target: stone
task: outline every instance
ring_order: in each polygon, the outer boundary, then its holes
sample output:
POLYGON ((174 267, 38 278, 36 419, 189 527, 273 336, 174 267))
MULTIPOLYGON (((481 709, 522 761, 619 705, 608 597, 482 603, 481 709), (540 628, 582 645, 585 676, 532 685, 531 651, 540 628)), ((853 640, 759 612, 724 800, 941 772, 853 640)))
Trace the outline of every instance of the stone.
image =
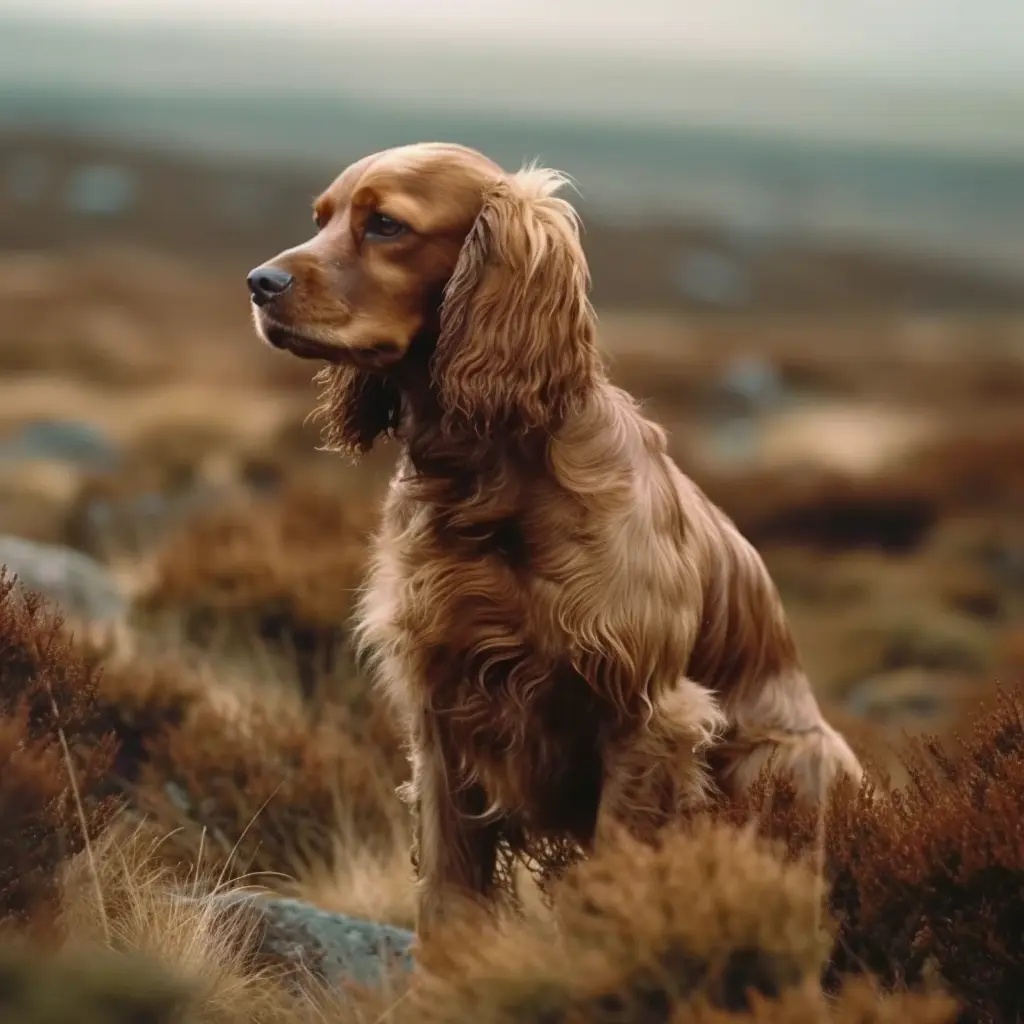
POLYGON ((706 306, 729 308, 739 308, 748 304, 752 296, 752 285, 748 271, 740 259, 727 252, 712 248, 702 247, 683 252, 678 259, 673 277, 677 292, 692 302, 706 306))
POLYGON ((957 702, 965 695, 966 685, 962 678, 954 674, 912 667, 881 673, 863 680, 851 687, 844 699, 845 707, 856 716, 895 726, 933 725, 959 706, 957 702))
POLYGON ((0 440, 0 461, 53 460, 75 464, 91 469, 108 469, 115 465, 118 459, 118 451, 103 434, 87 424, 75 421, 49 420, 40 420, 25 424, 17 433, 0 440))
POLYGON ((255 915, 254 943, 251 953, 280 967, 309 971, 325 982, 340 989, 348 983, 363 986, 381 986, 390 974, 411 971, 414 934, 407 930, 324 910, 302 901, 278 897, 266 897, 249 892, 241 891, 207 897, 226 912, 241 911, 248 917, 250 912, 255 915))
POLYGON ((175 491, 160 492, 155 490, 111 496, 85 493, 79 494, 68 517, 68 535, 76 546, 84 551, 101 555, 112 550, 149 548, 194 513, 222 501, 228 493, 225 488, 200 482, 175 491))
POLYGON ((23 591, 37 592, 56 605, 66 615, 92 622, 110 622, 123 619, 127 611, 126 597, 105 568, 99 563, 80 552, 60 546, 39 543, 12 536, 0 536, 0 566, 6 567, 7 574, 16 576, 18 584, 23 591))
POLYGON ((784 396, 784 388, 779 369, 768 359, 755 353, 736 357, 727 364, 722 373, 718 384, 723 396, 729 398, 751 410, 768 411, 775 409, 781 404, 784 396))
POLYGON ((130 169, 116 165, 104 164, 88 164, 74 169, 69 177, 65 194, 65 203, 75 213, 88 216, 113 216, 129 212, 137 199, 137 185, 134 174, 130 169))

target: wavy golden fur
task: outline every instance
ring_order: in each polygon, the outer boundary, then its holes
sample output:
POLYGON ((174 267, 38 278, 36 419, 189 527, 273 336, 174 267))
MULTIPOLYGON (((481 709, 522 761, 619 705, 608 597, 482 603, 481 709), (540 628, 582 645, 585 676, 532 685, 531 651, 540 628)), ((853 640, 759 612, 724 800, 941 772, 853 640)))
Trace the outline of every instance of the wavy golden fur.
POLYGON ((607 378, 598 348, 587 270, 574 209, 555 194, 564 178, 536 167, 509 174, 477 152, 453 145, 421 144, 378 153, 349 167, 316 203, 317 236, 254 271, 255 319, 268 342, 330 363, 320 376, 328 446, 358 456, 386 434, 402 443, 358 616, 358 639, 407 729, 413 774, 406 794, 416 812, 420 934, 426 934, 460 894, 487 903, 500 892, 502 851, 551 858, 568 843, 586 851, 606 826, 625 825, 642 833, 705 801, 715 786, 728 791, 749 785, 771 757, 809 799, 819 800, 839 772, 860 778, 861 768, 844 739, 824 721, 800 662, 778 594, 757 552, 669 458, 665 432, 607 378))

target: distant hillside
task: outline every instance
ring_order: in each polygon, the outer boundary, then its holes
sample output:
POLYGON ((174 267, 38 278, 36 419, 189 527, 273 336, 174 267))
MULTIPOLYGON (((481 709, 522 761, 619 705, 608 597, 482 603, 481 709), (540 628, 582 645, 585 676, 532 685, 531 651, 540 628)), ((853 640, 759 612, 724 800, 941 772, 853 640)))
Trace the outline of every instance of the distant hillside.
POLYGON ((313 40, 237 39, 234 45, 197 33, 124 32, 22 22, 0 23, 0 126, 159 147, 168 152, 328 172, 375 148, 424 138, 451 139, 482 148, 508 167, 535 156, 574 175, 588 204, 607 220, 693 219, 710 220, 746 238, 784 235, 890 247, 976 260, 996 270, 1024 273, 1024 100, 860 91, 842 83, 782 78, 750 70, 674 68, 666 62, 615 66, 613 57, 538 56, 534 72, 524 54, 418 53, 408 44, 384 49, 313 40))
MULTIPOLYGON (((250 266, 311 233, 310 202, 340 167, 274 166, 243 160, 204 161, 192 156, 36 132, 0 135, 0 247, 12 250, 47 251, 72 248, 87 252, 97 246, 126 246, 171 254, 195 266, 228 267, 240 282, 250 266)), ((664 216, 656 222, 609 218, 602 208, 580 200, 585 226, 584 241, 593 272, 596 301, 605 306, 674 310, 795 312, 828 311, 846 316, 895 309, 914 312, 952 310, 1024 308, 1024 278, 994 278, 957 262, 903 257, 868 248, 817 243, 806 239, 736 233, 707 218, 664 216)))
POLYGON ((535 156, 574 175, 587 202, 614 217, 662 215, 712 217, 740 231, 802 232, 815 236, 836 236, 976 258, 994 265, 1024 266, 1024 162, 796 143, 711 129, 670 130, 658 126, 604 123, 497 120, 456 112, 410 113, 341 98, 268 94, 247 96, 137 96, 107 92, 86 93, 41 88, 17 92, 7 89, 0 98, 0 124, 154 145, 167 150, 233 161, 240 157, 283 166, 337 168, 368 151, 424 138, 459 141, 478 147, 509 168, 535 156))

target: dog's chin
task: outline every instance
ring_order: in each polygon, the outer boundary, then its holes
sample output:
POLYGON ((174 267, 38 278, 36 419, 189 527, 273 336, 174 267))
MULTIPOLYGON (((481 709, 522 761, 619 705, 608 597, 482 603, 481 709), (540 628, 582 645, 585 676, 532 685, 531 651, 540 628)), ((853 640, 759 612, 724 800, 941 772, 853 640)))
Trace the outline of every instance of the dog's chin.
POLYGON ((348 365, 352 364, 370 369, 384 369, 401 359, 400 347, 390 342, 383 342, 375 346, 361 347, 333 345, 309 337, 298 331, 264 320, 259 323, 259 333, 270 346, 303 359, 322 361, 339 365, 348 365))
POLYGON ((279 350, 288 352, 300 358, 335 362, 342 353, 338 348, 304 336, 299 333, 275 324, 264 323, 260 323, 260 333, 269 345, 279 350))

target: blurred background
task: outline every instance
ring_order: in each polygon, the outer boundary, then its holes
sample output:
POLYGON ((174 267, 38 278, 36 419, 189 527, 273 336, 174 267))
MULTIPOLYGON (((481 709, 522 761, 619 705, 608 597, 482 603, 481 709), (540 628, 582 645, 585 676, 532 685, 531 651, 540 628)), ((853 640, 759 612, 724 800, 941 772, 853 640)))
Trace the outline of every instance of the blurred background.
POLYGON ((573 175, 612 373, 670 429, 675 457, 758 545, 778 582, 818 690, 836 718, 881 732, 950 728, 978 698, 1024 674, 1024 4, 1016 0, 830 0, 717 0, 514 0, 0 0, 0 562, 65 594, 87 619, 159 607, 193 623, 195 609, 264 602, 260 635, 314 647, 317 627, 337 635, 339 583, 357 585, 360 558, 323 559, 324 538, 358 506, 373 514, 394 453, 386 447, 358 468, 318 451, 311 366, 260 346, 250 326, 245 278, 248 269, 310 233, 310 201, 349 161, 386 146, 433 138, 477 146, 511 170, 533 157, 573 175), (239 523, 189 543, 196 518, 241 500, 281 527, 271 536, 239 523))

